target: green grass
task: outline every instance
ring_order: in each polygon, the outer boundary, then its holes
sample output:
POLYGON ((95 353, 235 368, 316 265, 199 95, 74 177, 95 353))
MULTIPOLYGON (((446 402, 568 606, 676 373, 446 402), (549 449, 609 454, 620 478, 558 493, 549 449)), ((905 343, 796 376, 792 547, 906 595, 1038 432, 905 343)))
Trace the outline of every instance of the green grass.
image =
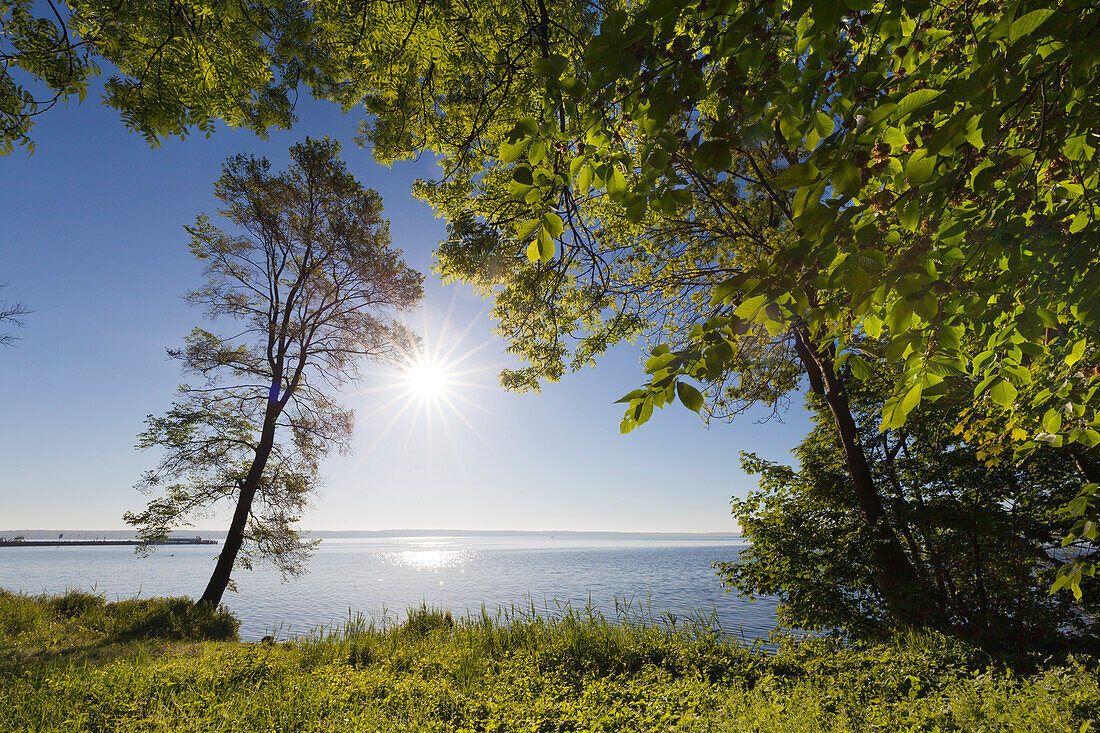
POLYGON ((339 630, 277 644, 250 644, 233 641, 182 641, 222 628, 205 620, 151 625, 161 636, 137 639, 131 635, 147 616, 164 617, 178 600, 149 601, 146 612, 71 595, 62 600, 4 594, 0 596, 0 730, 87 731, 500 731, 1100 731, 1100 687, 1095 660, 1087 658, 1046 659, 1015 657, 1014 668, 972 647, 932 634, 901 636, 889 642, 863 646, 828 640, 789 641, 775 654, 740 647, 717 636, 700 616, 674 626, 651 622, 634 614, 611 621, 590 610, 567 610, 548 620, 520 610, 458 618, 437 609, 412 609, 404 623, 376 624, 357 616, 339 630))
POLYGON ((173 641, 236 640, 239 622, 224 609, 212 610, 194 605, 188 598, 133 599, 109 603, 101 595, 72 591, 59 596, 43 596, 34 598, 0 589, 0 660, 7 663, 79 658, 90 659, 115 656, 173 641))

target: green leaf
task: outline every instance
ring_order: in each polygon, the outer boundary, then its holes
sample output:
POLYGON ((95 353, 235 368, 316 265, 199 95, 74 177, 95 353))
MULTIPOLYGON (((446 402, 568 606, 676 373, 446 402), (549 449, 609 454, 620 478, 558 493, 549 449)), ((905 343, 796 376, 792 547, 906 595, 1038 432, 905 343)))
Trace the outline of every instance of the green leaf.
POLYGON ((857 354, 853 354, 848 358, 847 363, 852 373, 857 379, 864 380, 870 379, 873 375, 873 369, 869 363, 857 354))
POLYGON ((883 430, 896 429, 903 425, 909 413, 919 404, 922 387, 919 382, 909 388, 904 395, 900 396, 895 394, 883 405, 883 421, 879 429, 883 430))
POLYGON ((898 109, 898 104, 891 102, 886 102, 877 106, 866 114, 867 124, 873 126, 890 116, 898 109))
POLYGON ((925 155, 924 151, 919 150, 910 156, 904 167, 904 175, 911 185, 916 186, 926 182, 933 174, 937 160, 937 157, 933 155, 925 155))
POLYGON ((929 373, 925 375, 925 382, 922 394, 922 399, 927 399, 931 401, 937 398, 944 396, 950 392, 950 383, 937 375, 929 373))
POLYGON ((963 331, 962 327, 943 324, 937 329, 936 338, 941 347, 946 350, 957 350, 961 347, 963 331))
POLYGON ((553 212, 545 212, 542 218, 543 226, 547 231, 550 237, 558 237, 562 235, 564 230, 563 222, 560 216, 553 212))
POLYGON ((509 135, 510 138, 514 136, 517 140, 521 137, 532 137, 538 134, 539 124, 538 120, 533 117, 526 117, 518 120, 509 135))
POLYGON ((676 386, 677 394, 680 400, 686 407, 694 412, 699 413, 703 406, 704 400, 702 394, 693 386, 682 381, 677 381, 676 386))
POLYGON ((586 195, 591 188, 593 175, 593 170, 591 165, 585 164, 580 169, 577 179, 577 186, 578 192, 582 195, 586 195))
POLYGON ((531 168, 526 166, 518 166, 513 170, 512 180, 524 186, 534 186, 534 181, 533 174, 531 168))
POLYGON ((1092 448, 1100 444, 1100 433, 1092 429, 1084 429, 1078 437, 1078 442, 1088 448, 1092 448))
POLYGON ((714 289, 711 300, 712 305, 715 305, 727 302, 735 295, 743 282, 743 278, 739 277, 734 277, 721 282, 714 289))
POLYGON ((570 178, 575 180, 580 170, 587 162, 587 157, 584 155, 579 155, 570 159, 569 168, 570 178))
POLYGON ((1062 426, 1062 415, 1053 409, 1047 410, 1042 419, 1043 428, 1046 432, 1053 433, 1058 433, 1062 426))
POLYGON ((625 215, 627 220, 635 224, 641 222, 645 216, 648 205, 648 201, 644 195, 633 195, 625 207, 625 215))
POLYGON ((617 200, 627 193, 627 182, 625 177, 617 164, 609 164, 610 173, 605 182, 605 186, 608 193, 612 198, 617 200))
POLYGON ((771 179, 771 183, 778 188, 790 190, 809 185, 820 179, 821 173, 811 162, 803 162, 788 167, 771 179))
POLYGON ((864 317, 863 323, 863 327, 868 336, 874 339, 880 338, 882 332, 883 322, 877 315, 871 313, 864 317))
POLYGON ((537 261, 548 262, 554 257, 555 251, 555 246, 553 240, 548 234, 545 228, 540 228, 537 238, 529 245, 526 251, 526 255, 529 261, 537 261))
POLYGON ((973 358, 973 372, 976 376, 982 369, 987 362, 994 357, 996 352, 992 350, 988 350, 979 353, 978 355, 973 358))
POLYGON ((633 400, 645 397, 647 393, 645 389, 635 389, 626 395, 615 401, 615 404, 624 403, 631 403, 633 400))
POLYGON ((892 306, 887 318, 887 323, 891 336, 895 337, 903 334, 909 330, 911 324, 913 312, 913 304, 904 298, 899 298, 892 306))
POLYGON ((900 121, 905 119, 915 112, 928 105, 942 94, 942 90, 930 89, 922 89, 913 92, 904 97, 898 105, 891 116, 892 119, 900 121))
POLYGON ((917 382, 907 391, 900 404, 900 409, 905 416, 912 412, 920 403, 923 387, 922 383, 917 382))
POLYGON ((1049 592, 1051 596, 1060 590, 1065 587, 1071 582, 1072 578, 1068 575, 1060 574, 1056 579, 1049 592))
POLYGON ((732 161, 729 140, 712 140, 700 144, 693 157, 694 166, 701 170, 725 170, 729 168, 732 161))
POLYGON ((1056 12, 1051 7, 1030 12, 1022 16, 1013 22, 1009 29, 1008 38, 1010 44, 1013 44, 1021 38, 1033 32, 1056 12))
POLYGON ((546 160, 548 153, 548 147, 546 141, 540 138, 532 139, 528 152, 528 159, 532 165, 538 165, 542 163, 546 160))
POLYGON ((1013 405, 1017 395, 1017 388, 1004 378, 996 380, 989 389, 989 395, 993 402, 1004 407, 1010 407, 1013 405))
POLYGON ((842 194, 848 196, 855 196, 861 188, 861 180, 859 170, 853 162, 849 158, 845 158, 839 161, 834 171, 831 180, 834 188, 842 194))
POLYGON ((898 155, 909 141, 903 132, 898 127, 889 127, 884 129, 880 137, 881 141, 891 146, 892 151, 894 155, 898 155))
POLYGON ((812 217, 818 210, 820 206, 820 200, 829 181, 823 179, 812 185, 801 186, 797 191, 792 204, 792 214, 795 219, 806 217, 812 222, 812 217))
POLYGON ((1078 341, 1072 346, 1070 354, 1065 357, 1065 362, 1067 366, 1072 366, 1078 362, 1083 358, 1087 344, 1086 340, 1083 339, 1078 341))
POLYGON ((740 318, 750 320, 754 317, 764 304, 766 300, 766 295, 759 295, 746 299, 740 303, 734 312, 734 315, 740 318))
POLYGON ((813 115, 812 121, 814 129, 821 138, 825 138, 832 134, 835 128, 835 124, 832 118, 823 112, 819 111, 813 115))
POLYGON ((540 225, 540 220, 529 220, 520 224, 517 228, 517 238, 522 240, 526 238, 534 232, 540 225))
POLYGON ((1082 134, 1071 138, 1068 138, 1063 146, 1062 151, 1066 158, 1070 160, 1081 161, 1089 160, 1095 151, 1094 147, 1088 144, 1088 138, 1087 134, 1082 134))
POLYGON ((1015 0, 1006 4, 1001 11, 1000 18, 994 27, 987 33, 990 40, 999 40, 1007 37, 1013 19, 1020 3, 1020 0, 1015 0))
POLYGON ((507 141, 502 142, 499 149, 499 158, 503 164, 510 164, 517 160, 525 149, 529 146, 533 138, 527 137, 519 140, 514 144, 507 141))
POLYGON ((966 141, 976 148, 980 150, 986 145, 982 134, 982 130, 980 124, 981 118, 977 115, 968 120, 964 132, 966 141))
POLYGON ((534 65, 535 73, 549 79, 555 80, 559 79, 566 68, 568 64, 568 60, 565 56, 554 54, 547 58, 537 59, 534 65))

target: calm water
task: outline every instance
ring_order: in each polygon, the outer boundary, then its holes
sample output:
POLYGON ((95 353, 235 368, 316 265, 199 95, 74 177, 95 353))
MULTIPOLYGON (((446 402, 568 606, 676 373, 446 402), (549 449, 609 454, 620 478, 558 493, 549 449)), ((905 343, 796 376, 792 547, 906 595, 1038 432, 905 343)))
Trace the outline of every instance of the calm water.
MULTIPOLYGON (((511 536, 324 539, 302 578, 281 585, 278 573, 268 570, 236 572, 239 593, 226 593, 225 603, 242 622, 241 637, 252 641, 274 631, 282 638, 348 619, 349 609, 378 619, 400 617, 407 607, 425 603, 450 609, 459 615, 516 604, 550 615, 567 602, 577 609, 589 603, 608 614, 614 614, 616 599, 651 608, 654 614, 669 612, 682 615, 687 608, 714 611, 723 628, 750 641, 771 631, 775 604, 767 598, 753 602, 723 593, 710 562, 736 558, 742 546, 734 540, 698 539, 624 539, 511 536)), ((110 599, 170 595, 200 595, 211 572, 216 546, 164 546, 146 558, 137 558, 129 547, 0 548, 0 587, 32 594, 70 589, 95 590, 110 599)))

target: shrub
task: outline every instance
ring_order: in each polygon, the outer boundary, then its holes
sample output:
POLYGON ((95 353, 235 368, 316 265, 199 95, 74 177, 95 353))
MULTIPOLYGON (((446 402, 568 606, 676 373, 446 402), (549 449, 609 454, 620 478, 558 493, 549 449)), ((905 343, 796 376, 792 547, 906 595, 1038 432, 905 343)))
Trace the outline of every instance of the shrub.
POLYGON ((223 607, 214 609, 206 605, 193 604, 188 598, 133 599, 107 605, 107 630, 110 635, 121 640, 140 639, 159 639, 189 641, 209 640, 222 641, 237 639, 240 622, 223 607))
POLYGON ((238 639, 239 622, 223 606, 216 609, 194 604, 187 598, 132 599, 108 603, 102 595, 70 590, 58 596, 32 597, 0 590, 0 645, 47 648, 61 643, 86 646, 152 639, 180 641, 225 641, 238 639))
POLYGON ((73 619, 83 615, 89 610, 101 608, 107 603, 102 595, 72 590, 68 590, 63 595, 45 598, 44 605, 51 611, 64 618, 73 619))
POLYGON ((449 610, 422 605, 419 609, 413 608, 407 609, 407 619, 403 627, 405 633, 414 637, 424 637, 434 631, 451 629, 455 626, 452 615, 449 610))

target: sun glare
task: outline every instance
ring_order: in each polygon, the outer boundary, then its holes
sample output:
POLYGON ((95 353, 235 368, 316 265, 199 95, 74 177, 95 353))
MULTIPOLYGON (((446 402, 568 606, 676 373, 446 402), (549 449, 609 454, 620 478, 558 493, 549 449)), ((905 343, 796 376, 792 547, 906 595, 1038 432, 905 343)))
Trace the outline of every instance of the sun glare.
POLYGON ((398 425, 405 434, 405 450, 417 445, 432 451, 434 442, 442 439, 457 451, 461 442, 472 438, 480 439, 476 426, 470 419, 471 414, 487 411, 484 402, 473 395, 479 390, 491 389, 496 385, 491 376, 504 367, 504 363, 487 363, 478 354, 494 343, 490 338, 470 347, 467 343, 469 332, 482 321, 474 317, 462 331, 452 330, 449 314, 430 323, 427 318, 414 347, 405 352, 399 362, 376 374, 375 384, 357 393, 361 395, 373 394, 380 397, 369 410, 368 417, 374 424, 372 442, 360 455, 366 458, 398 425))
POLYGON ((450 378, 447 370, 442 364, 425 360, 421 360, 412 364, 407 368, 404 378, 405 386, 413 396, 423 399, 432 399, 442 396, 448 389, 450 385, 450 378))

